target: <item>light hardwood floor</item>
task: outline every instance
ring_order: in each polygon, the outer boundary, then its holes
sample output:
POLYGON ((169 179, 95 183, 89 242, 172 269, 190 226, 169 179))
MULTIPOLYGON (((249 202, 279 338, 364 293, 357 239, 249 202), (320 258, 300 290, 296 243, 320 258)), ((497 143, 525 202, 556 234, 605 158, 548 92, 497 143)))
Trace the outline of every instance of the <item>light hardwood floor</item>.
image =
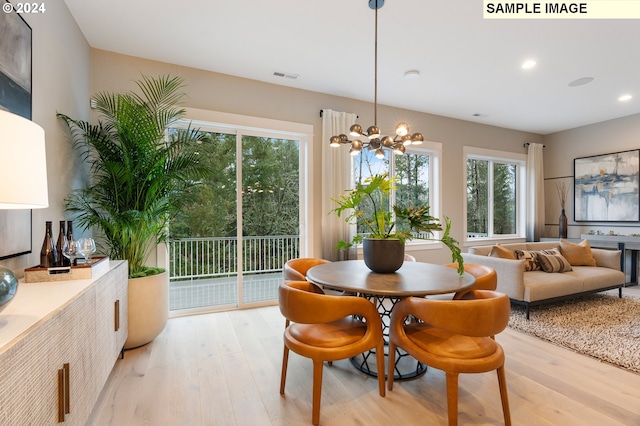
MULTIPOLYGON (((285 397, 279 395, 279 383, 282 355, 282 334, 284 323, 277 306, 170 319, 166 330, 151 344, 125 352, 125 359, 118 361, 96 407, 92 421, 96 425, 189 425, 311 425, 311 361, 291 352, 285 397)), ((513 425, 640 425, 640 376, 508 329, 496 337, 506 351, 506 370, 513 425)), ((442 425, 447 423, 444 373, 431 368, 422 378, 397 383, 384 399, 378 395, 376 380, 360 373, 345 359, 325 367, 320 418, 320 425, 442 425)), ((483 374, 460 375, 459 425, 503 425, 496 373, 483 374)))

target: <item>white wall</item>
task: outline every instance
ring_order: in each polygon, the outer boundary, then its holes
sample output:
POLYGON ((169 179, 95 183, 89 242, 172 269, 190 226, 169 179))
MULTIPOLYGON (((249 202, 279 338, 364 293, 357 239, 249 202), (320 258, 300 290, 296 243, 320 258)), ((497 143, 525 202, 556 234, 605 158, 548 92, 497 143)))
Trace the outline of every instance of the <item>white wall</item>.
POLYGON ((560 210, 555 184, 561 181, 565 182, 570 189, 566 212, 569 222, 568 238, 578 238, 592 230, 607 233, 611 231, 626 235, 634 233, 640 233, 640 223, 636 222, 630 223, 578 223, 573 220, 573 162, 575 158, 616 152, 640 148, 640 113, 622 118, 603 122, 570 130, 547 135, 543 139, 546 146, 544 150, 546 223, 545 237, 558 237, 558 231, 557 227, 560 210))
MULTIPOLYGON (((186 106, 200 109, 308 124, 314 127, 314 137, 310 156, 314 161, 311 193, 319 197, 322 181, 321 144, 329 142, 322 140, 320 110, 324 108, 357 113, 362 124, 373 123, 373 105, 369 103, 210 72, 142 59, 94 49, 92 53, 92 92, 134 90, 134 82, 143 74, 151 76, 169 74, 183 77, 187 86, 184 90, 189 96, 186 106)), ((525 153, 524 142, 542 142, 542 135, 511 130, 379 105, 378 111, 379 125, 382 129, 393 129, 393 124, 402 119, 409 123, 413 131, 421 131, 427 140, 443 143, 443 213, 452 219, 454 237, 462 242, 463 204, 465 199, 462 150, 464 145, 521 153, 525 153)), ((321 217, 328 213, 314 210, 309 221, 313 224, 311 231, 316 237, 310 255, 316 256, 320 253, 321 217)), ((447 249, 417 253, 418 260, 444 263, 450 261, 450 255, 447 249)), ((315 206, 321 206, 320 199, 315 199, 315 206)))
MULTIPOLYGON (((56 112, 63 112, 76 118, 89 119, 90 73, 90 48, 63 1, 47 2, 45 13, 22 16, 32 29, 33 42, 32 47, 32 120, 45 129, 49 201, 49 208, 45 209, 33 210, 32 229, 32 253, 0 262, 4 266, 12 269, 19 276, 23 276, 24 268, 39 265, 39 254, 44 235, 45 221, 49 220, 54 222, 54 235, 58 233, 58 221, 65 219, 63 201, 73 185, 78 185, 76 173, 75 156, 72 152, 66 130, 56 117, 56 112)), ((25 170, 25 176, 30 171, 25 170)))

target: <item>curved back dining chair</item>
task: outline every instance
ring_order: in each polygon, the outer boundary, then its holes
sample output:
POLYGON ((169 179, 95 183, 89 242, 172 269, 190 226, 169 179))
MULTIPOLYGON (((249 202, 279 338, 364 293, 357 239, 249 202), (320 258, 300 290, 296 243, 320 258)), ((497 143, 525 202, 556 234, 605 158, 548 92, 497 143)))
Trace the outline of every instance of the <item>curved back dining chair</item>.
MULTIPOLYGON (((489 290, 494 291, 497 287, 497 274, 494 268, 490 266, 480 264, 468 263, 463 264, 465 272, 474 276, 477 282, 470 288, 457 292, 453 297, 454 300, 463 299, 470 291, 477 290, 489 290)), ((444 265, 454 269, 458 268, 458 263, 450 263, 444 265)))
POLYGON ((283 274, 285 280, 297 281, 302 281, 306 280, 306 276, 307 272, 311 267, 316 266, 321 264, 330 263, 330 261, 325 259, 317 258, 295 258, 287 261, 283 268, 283 274))
MULTIPOLYGON (((312 424, 317 425, 319 421, 323 366, 323 361, 333 361, 349 358, 375 348, 378 371, 384 372, 384 343, 382 331, 382 323, 378 312, 372 303, 364 298, 353 296, 334 296, 315 293, 312 283, 304 281, 284 281, 279 288, 279 305, 281 313, 290 323, 286 328, 284 334, 284 347, 280 391, 284 396, 289 350, 313 361, 312 424), (359 316, 362 320, 355 318, 359 316)), ((379 395, 385 396, 385 374, 378 374, 379 395)))
POLYGON ((447 399, 449 425, 457 425, 458 415, 458 377, 460 373, 480 373, 496 370, 497 374, 505 424, 511 425, 504 365, 505 358, 503 350, 493 337, 505 329, 508 323, 511 303, 505 294, 486 290, 473 290, 465 295, 464 300, 436 300, 413 297, 406 298, 395 305, 391 316, 389 342, 389 360, 388 389, 393 390, 393 368, 397 346, 421 362, 446 373, 447 399), (418 321, 404 322, 407 316, 414 316, 418 321))
POLYGON ((404 256, 404 261, 416 262, 416 258, 413 256, 405 253, 404 256))
MULTIPOLYGON (((315 266, 327 263, 331 263, 331 261, 319 258, 312 258, 296 258, 288 260, 283 267, 283 272, 284 280, 295 281, 305 281, 308 270, 315 266)), ((315 289, 313 291, 321 294, 325 294, 324 290, 321 287, 314 284, 315 289)), ((339 292, 335 292, 329 288, 329 293, 339 294, 339 292)), ((287 318, 284 325, 289 326, 289 320, 287 318)))

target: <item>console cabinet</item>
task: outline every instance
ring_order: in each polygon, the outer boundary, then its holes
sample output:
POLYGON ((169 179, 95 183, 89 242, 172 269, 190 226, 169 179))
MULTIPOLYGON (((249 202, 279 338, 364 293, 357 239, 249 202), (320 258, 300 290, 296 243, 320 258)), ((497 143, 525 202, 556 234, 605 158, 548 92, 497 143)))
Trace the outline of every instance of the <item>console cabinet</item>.
POLYGON ((127 264, 122 261, 111 261, 109 270, 99 277, 88 280, 63 281, 48 283, 20 283, 16 296, 0 314, 0 424, 41 425, 85 425, 127 338, 127 264))

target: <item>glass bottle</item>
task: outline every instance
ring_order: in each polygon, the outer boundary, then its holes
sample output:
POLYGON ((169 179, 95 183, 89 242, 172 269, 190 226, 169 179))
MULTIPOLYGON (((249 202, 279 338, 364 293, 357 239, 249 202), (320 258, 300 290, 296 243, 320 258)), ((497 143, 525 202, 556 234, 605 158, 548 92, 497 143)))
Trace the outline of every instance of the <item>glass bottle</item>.
POLYGON ((40 266, 44 268, 48 268, 56 266, 57 258, 57 253, 52 236, 52 221, 46 221, 46 228, 45 235, 40 255, 40 266))
MULTIPOLYGON (((72 225, 72 221, 70 220, 67 221, 66 237, 67 243, 68 243, 73 240, 72 225)), ((76 266, 77 265, 77 261, 75 259, 72 266, 76 266)))
POLYGON ((60 223, 60 229, 56 245, 56 249, 58 258, 57 266, 69 266, 70 262, 63 254, 64 249, 67 243, 65 228, 65 222, 63 219, 60 223))

